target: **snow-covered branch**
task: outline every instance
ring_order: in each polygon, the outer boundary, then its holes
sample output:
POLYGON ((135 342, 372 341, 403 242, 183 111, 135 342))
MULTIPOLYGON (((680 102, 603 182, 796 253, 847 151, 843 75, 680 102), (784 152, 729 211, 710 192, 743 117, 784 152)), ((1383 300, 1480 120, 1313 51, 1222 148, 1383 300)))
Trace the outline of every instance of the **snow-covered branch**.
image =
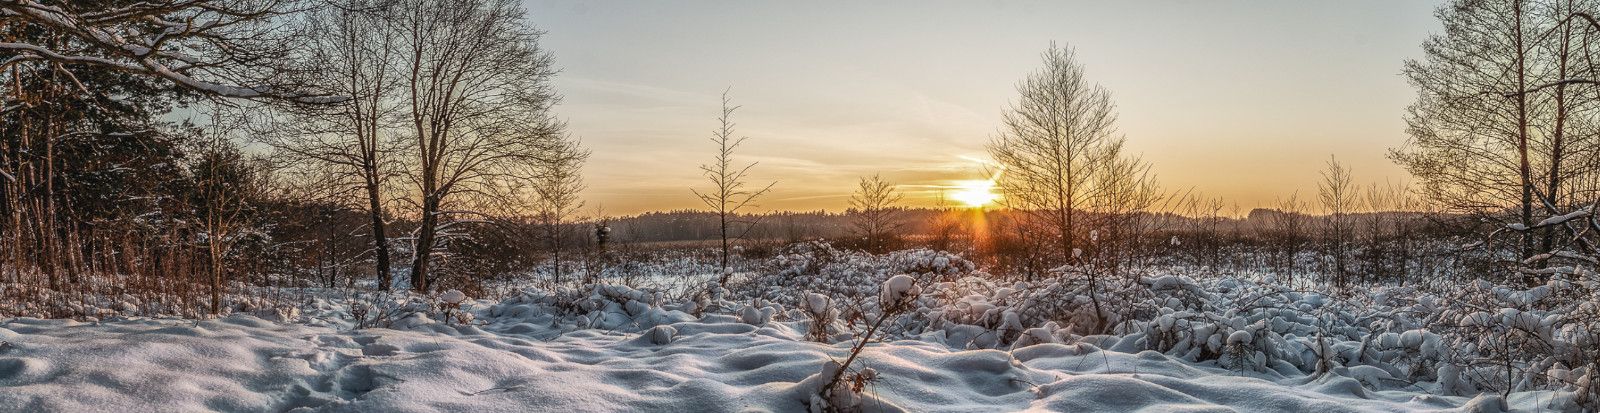
POLYGON ((0 15, 70 39, 53 48, 22 41, 0 42, 0 49, 15 55, 0 63, 1 67, 32 60, 46 60, 59 64, 91 66, 165 79, 182 88, 212 96, 249 99, 283 99, 312 104, 336 103, 347 99, 311 90, 284 79, 279 65, 287 60, 293 38, 283 36, 284 29, 273 21, 283 13, 285 2, 281 0, 222 2, 213 0, 175 0, 136 3, 112 10, 83 12, 65 6, 47 5, 34 0, 0 0, 0 15))

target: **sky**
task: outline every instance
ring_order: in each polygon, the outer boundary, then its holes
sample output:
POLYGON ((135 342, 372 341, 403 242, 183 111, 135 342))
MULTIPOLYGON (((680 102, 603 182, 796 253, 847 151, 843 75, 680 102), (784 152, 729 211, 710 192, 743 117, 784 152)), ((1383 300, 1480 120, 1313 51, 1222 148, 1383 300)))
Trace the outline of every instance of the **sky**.
POLYGON ((1149 162, 1164 188, 1219 198, 1246 211, 1298 192, 1300 200, 1314 199, 1319 170, 1332 155, 1352 168, 1357 183, 1408 182, 1405 172, 1386 157, 1389 149, 1405 145, 1403 111, 1416 95, 1400 73, 1404 59, 1420 57, 1422 41, 1439 30, 1434 1, 1355 1, 1321 2, 1238 1, 1090 2, 974 1, 776 2, 730 1, 653 2, 525 0, 531 22, 546 33, 540 41, 563 70, 554 83, 565 99, 556 110, 592 154, 585 168, 587 210, 610 215, 704 207, 689 189, 707 187, 698 166, 711 161, 716 149, 710 140, 724 89, 739 108, 734 117, 737 135, 749 138, 734 156, 737 162, 758 162, 750 171, 752 184, 777 183, 755 210, 843 210, 859 177, 877 174, 900 185, 908 206, 934 205, 941 190, 963 180, 984 179, 985 146, 998 132, 1003 111, 1014 101, 1016 83, 1041 66, 1040 56, 1053 42, 1074 48, 1088 78, 1110 90, 1119 110, 1118 128, 1130 148, 1149 162))

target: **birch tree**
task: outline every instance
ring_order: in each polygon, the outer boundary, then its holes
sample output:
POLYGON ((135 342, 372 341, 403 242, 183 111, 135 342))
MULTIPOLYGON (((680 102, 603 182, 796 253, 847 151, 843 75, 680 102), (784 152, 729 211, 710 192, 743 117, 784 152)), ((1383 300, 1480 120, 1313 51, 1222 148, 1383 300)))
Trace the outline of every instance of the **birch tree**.
MULTIPOLYGON (((1116 178, 1105 174, 1118 160, 1123 137, 1116 135, 1114 106, 1109 91, 1098 85, 1090 83, 1071 49, 1052 45, 1042 56, 1044 67, 1025 78, 1017 87, 1019 97, 1005 113, 1001 133, 987 145, 991 157, 1006 168, 996 184, 1009 207, 1021 212, 1051 231, 1048 236, 1056 249, 1055 262, 1070 263, 1078 246, 1077 240, 1087 223, 1082 213, 1110 193, 1116 178)), ((1136 165, 1122 165, 1120 169, 1130 171, 1143 169, 1136 165)))
POLYGON ((1318 183, 1318 198, 1326 214, 1325 240, 1328 246, 1328 254, 1333 258, 1333 284, 1341 288, 1348 286, 1348 249, 1354 226, 1354 222, 1349 216, 1358 201, 1350 169, 1331 156, 1321 174, 1321 179, 1318 183))
POLYGON ((1019 97, 1004 114, 1002 131, 987 145, 991 157, 1006 169, 997 184, 1007 206, 1021 214, 1019 239, 1032 240, 1029 247, 1044 252, 1054 247, 1055 253, 1040 257, 1060 267, 1063 273, 1081 277, 1087 283, 1097 322, 1089 331, 1099 331, 1106 317, 1098 292, 1102 270, 1084 255, 1078 240, 1087 228, 1103 225, 1109 222, 1087 222, 1085 210, 1105 209, 1093 216, 1104 217, 1130 213, 1117 200, 1143 203, 1147 195, 1135 195, 1149 187, 1144 182, 1151 182, 1142 161, 1122 153, 1123 137, 1117 135, 1115 108, 1108 90, 1090 82, 1072 50, 1052 45, 1042 56, 1043 68, 1027 76, 1017 87, 1019 97))
POLYGON ((538 167, 538 176, 533 183, 535 198, 533 205, 551 252, 553 274, 558 285, 564 275, 561 254, 566 246, 563 242, 568 235, 567 228, 572 218, 584 205, 578 194, 583 190, 582 167, 590 153, 574 141, 564 139, 558 142, 543 155, 538 167))

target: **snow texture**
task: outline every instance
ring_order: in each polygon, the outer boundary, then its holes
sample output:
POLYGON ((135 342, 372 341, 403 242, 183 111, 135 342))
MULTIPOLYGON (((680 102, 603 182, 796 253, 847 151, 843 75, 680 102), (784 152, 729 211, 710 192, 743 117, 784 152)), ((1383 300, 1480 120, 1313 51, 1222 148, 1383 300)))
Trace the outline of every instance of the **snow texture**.
MULTIPOLYGON (((351 329, 346 307, 315 298, 297 323, 277 323, 246 313, 205 321, 134 318, 94 323, 20 318, 0 323, 0 405, 24 411, 531 411, 805 411, 820 388, 819 371, 848 355, 849 340, 829 344, 806 341, 799 321, 770 321, 771 308, 742 307, 741 316, 710 314, 698 319, 677 309, 652 304, 658 295, 625 287, 597 286, 587 291, 529 292, 498 302, 466 300, 463 304, 477 315, 470 326, 436 321, 425 312, 412 313, 393 324, 394 328, 351 329)), ((1506 406, 1541 406, 1551 399, 1549 392, 1518 392, 1508 402, 1495 396, 1437 396, 1392 385, 1385 370, 1362 365, 1318 377, 1234 369, 1148 351, 1131 350, 1119 341, 1085 338, 1074 344, 1060 344, 1055 325, 1029 329, 1011 350, 951 348, 944 340, 903 340, 870 344, 857 363, 874 382, 854 403, 870 411, 1312 411, 1496 411, 1506 406)), ((1416 331, 1380 339, 1380 346, 1420 346, 1429 341, 1427 332, 1416 331)), ((882 285, 884 296, 913 293, 915 287, 898 275, 882 285)), ((1243 345, 1254 340, 1244 329, 1228 334, 1228 345, 1243 345)), ((1004 312, 1004 328, 1016 328, 1023 322, 1015 312, 1004 312)), ((806 310, 825 309, 827 300, 806 295, 806 310)), ((1521 315, 1505 314, 1519 323, 1537 322, 1521 315)))

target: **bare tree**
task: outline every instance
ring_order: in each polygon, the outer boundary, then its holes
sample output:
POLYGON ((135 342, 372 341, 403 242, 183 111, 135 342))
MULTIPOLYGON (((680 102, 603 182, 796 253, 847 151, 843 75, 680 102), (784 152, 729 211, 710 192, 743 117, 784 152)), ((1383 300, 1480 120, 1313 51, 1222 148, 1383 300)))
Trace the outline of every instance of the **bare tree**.
POLYGON ((401 142, 396 137, 399 118, 398 86, 400 81, 396 63, 400 55, 396 31, 391 24, 395 21, 394 8, 390 3, 368 0, 340 0, 330 6, 316 11, 308 17, 306 30, 316 34, 308 37, 306 64, 308 72, 318 73, 319 88, 350 98, 332 105, 295 105, 284 108, 293 116, 288 122, 280 122, 264 133, 290 164, 313 164, 309 167, 330 168, 349 178, 328 182, 340 189, 352 189, 365 201, 359 203, 368 213, 372 256, 378 288, 386 291, 393 285, 389 243, 387 202, 384 195, 394 171, 394 158, 401 142))
POLYGON ((1153 182, 1141 160, 1122 154, 1123 137, 1116 135, 1115 108, 1108 90, 1089 82, 1073 51, 1053 44, 1042 56, 1044 67, 1025 78, 1017 87, 1019 98, 1004 115, 1004 127, 988 146, 991 157, 1005 168, 997 183, 1007 206, 1026 217, 1017 227, 1020 231, 1049 231, 1041 234, 1022 234, 1024 239, 1052 239, 1056 252, 1053 261, 1069 274, 1082 277, 1086 280, 1099 325, 1088 327, 1092 332, 1104 327, 1105 314, 1098 292, 1101 275, 1083 253, 1077 238, 1099 223, 1085 222, 1087 209, 1107 209, 1098 218, 1128 212, 1127 207, 1153 200, 1153 182))
POLYGON ((711 140, 717 147, 717 154, 711 164, 700 165, 703 177, 710 181, 710 188, 705 191, 690 189, 703 203, 717 213, 720 243, 720 285, 725 285, 731 275, 730 260, 730 240, 742 238, 742 234, 735 235, 730 232, 736 224, 746 224, 745 233, 755 224, 737 221, 738 212, 743 209, 756 206, 752 203, 768 192, 777 182, 773 182, 757 189, 748 185, 748 171, 758 163, 753 162, 740 167, 733 160, 734 151, 749 137, 734 137, 734 125, 731 117, 740 106, 731 106, 728 94, 726 90, 722 95, 722 111, 718 118, 719 126, 713 133, 711 140))
POLYGON ((941 188, 937 191, 935 204, 931 213, 924 224, 928 228, 927 232, 931 235, 930 245, 933 249, 941 251, 950 251, 956 248, 956 242, 963 232, 963 226, 964 222, 957 211, 950 207, 946 198, 945 189, 941 188))
POLYGON ((896 190, 896 185, 882 179, 878 174, 868 177, 861 177, 856 190, 850 200, 850 204, 855 210, 854 226, 857 234, 864 242, 867 248, 875 252, 882 252, 891 247, 897 238, 895 233, 903 224, 899 219, 900 209, 895 206, 904 196, 896 190))
POLYGON ((577 142, 564 139, 541 156, 538 175, 533 184, 537 197, 533 204, 540 223, 544 230, 552 256, 552 268, 556 283, 560 284, 563 273, 561 261, 561 253, 564 247, 563 240, 567 237, 566 226, 574 214, 585 205, 577 196, 584 188, 581 172, 582 165, 591 153, 583 148, 577 142))
POLYGON ((1321 175, 1321 180, 1318 184, 1318 192, 1319 200, 1326 214, 1325 239, 1328 245, 1328 254, 1333 258, 1333 283, 1342 289, 1349 283, 1347 264, 1349 243, 1354 229, 1354 221, 1348 216, 1356 208, 1357 196, 1349 168, 1338 162, 1336 158, 1331 157, 1321 175))
POLYGON ((988 146, 991 156, 1007 169, 997 183, 1008 206, 1029 216, 1051 230, 1058 253, 1055 261, 1065 263, 1073 261, 1077 235, 1084 224, 1081 211, 1093 205, 1106 180, 1102 173, 1113 160, 1109 156, 1123 139, 1115 135, 1114 105, 1107 90, 1085 79, 1083 68, 1070 49, 1052 46, 1043 54, 1044 68, 1030 75, 1018 85, 1019 100, 1005 113, 1003 130, 988 146))
POLYGON ((197 215, 202 244, 207 255, 210 295, 210 313, 220 314, 222 291, 232 249, 253 229, 254 211, 252 201, 259 199, 267 185, 268 170, 263 169, 266 163, 256 159, 247 158, 233 140, 230 131, 235 127, 231 120, 225 121, 223 115, 214 115, 196 149, 197 156, 190 168, 195 180, 192 205, 197 215))
POLYGON ((416 208, 419 225, 413 240, 412 289, 423 291, 429 290, 433 256, 448 240, 449 232, 440 231, 465 211, 448 208, 459 197, 491 197, 508 192, 495 189, 536 179, 541 158, 560 137, 565 125, 554 118, 550 111, 559 99, 549 82, 556 73, 551 55, 538 47, 539 32, 525 25, 524 12, 515 0, 401 0, 396 4, 403 57, 401 72, 404 103, 402 109, 408 116, 414 158, 409 160, 407 177, 415 187, 415 199, 408 199, 416 208))
POLYGON ((1297 255, 1305 243, 1307 236, 1307 217, 1304 213, 1304 202, 1299 199, 1298 191, 1288 197, 1279 199, 1277 203, 1277 211, 1271 217, 1271 235, 1276 241, 1272 243, 1276 253, 1278 269, 1293 278, 1297 267, 1297 255))
POLYGON ((1091 237, 1091 257, 1100 265, 1115 268, 1132 259, 1134 254, 1143 249, 1140 243, 1144 234, 1155 229, 1156 222, 1143 213, 1166 199, 1148 163, 1144 162, 1140 157, 1125 155, 1121 140, 1107 144, 1102 155, 1105 164, 1096 171, 1096 192, 1091 194, 1091 208, 1099 218, 1098 228, 1091 237))
MULTIPOLYGON (((1405 74, 1418 91, 1417 101, 1407 112, 1409 143, 1391 155, 1418 179, 1423 192, 1452 212, 1476 214, 1525 227, 1595 193, 1596 188, 1575 186, 1588 182, 1600 169, 1571 167, 1577 165, 1592 165, 1597 154, 1594 114, 1597 47, 1594 40, 1600 28, 1590 13, 1593 3, 1564 0, 1538 1, 1460 1, 1440 7, 1438 14, 1445 30, 1424 43, 1425 58, 1406 62, 1405 74)), ((1568 225, 1519 232, 1514 248, 1521 262, 1548 248, 1555 230, 1573 234, 1577 227, 1568 225)))

